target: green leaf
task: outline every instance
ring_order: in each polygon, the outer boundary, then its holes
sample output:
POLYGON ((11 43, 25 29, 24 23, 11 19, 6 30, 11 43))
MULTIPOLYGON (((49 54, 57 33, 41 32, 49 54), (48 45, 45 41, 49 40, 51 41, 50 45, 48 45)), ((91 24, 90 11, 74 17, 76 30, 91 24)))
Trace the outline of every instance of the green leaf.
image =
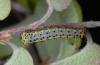
POLYGON ((95 43, 94 44, 90 44, 86 45, 86 47, 80 51, 80 52, 75 54, 72 56, 66 58, 53 63, 50 65, 100 65, 100 46, 95 43))
POLYGON ((0 0, 0 20, 2 20, 6 18, 9 14, 11 10, 11 7, 10 0, 0 0))
POLYGON ((33 65, 33 61, 31 56, 28 52, 28 50, 27 52, 24 48, 20 48, 16 50, 15 50, 12 56, 5 64, 6 65, 33 65))

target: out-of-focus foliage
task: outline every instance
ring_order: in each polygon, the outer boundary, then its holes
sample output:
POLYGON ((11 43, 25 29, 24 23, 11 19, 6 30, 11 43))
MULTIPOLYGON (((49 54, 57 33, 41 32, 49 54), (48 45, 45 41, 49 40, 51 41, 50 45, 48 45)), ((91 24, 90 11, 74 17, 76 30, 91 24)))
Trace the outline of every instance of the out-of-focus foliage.
POLYGON ((3 20, 7 17, 10 12, 11 8, 10 0, 0 0, 0 20, 3 20))
POLYGON ((28 52, 28 51, 22 48, 20 48, 14 51, 12 56, 7 63, 4 64, 6 65, 34 65, 33 62, 33 60, 31 56, 28 52))
POLYGON ((84 47, 84 49, 83 49, 79 52, 78 53, 73 55, 73 56, 60 60, 51 64, 52 65, 100 65, 100 46, 95 43, 91 44, 89 44, 84 47))
POLYGON ((12 54, 12 50, 9 45, 1 45, 0 43, 0 59, 2 59, 12 54))
POLYGON ((21 6, 22 5, 29 10, 31 11, 29 12, 33 12, 35 5, 36 4, 38 0, 17 0, 20 4, 21 2, 21 6))
MULTIPOLYGON (((9 14, 11 10, 11 7, 10 0, 0 0, 0 20, 4 20, 9 14)), ((4 58, 4 57, 9 55, 13 52, 11 52, 11 48, 9 46, 1 45, 0 43, 0 59, 4 58), (9 48, 9 49, 8 50, 8 48, 9 48), (6 51, 6 52, 5 53, 5 51, 6 51)))

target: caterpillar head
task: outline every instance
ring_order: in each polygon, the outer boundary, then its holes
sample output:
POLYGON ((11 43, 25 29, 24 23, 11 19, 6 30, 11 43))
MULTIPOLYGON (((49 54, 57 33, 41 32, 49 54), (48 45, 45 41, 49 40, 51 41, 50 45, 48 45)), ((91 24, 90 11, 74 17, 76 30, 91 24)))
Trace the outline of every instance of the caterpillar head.
POLYGON ((28 33, 24 32, 21 34, 23 44, 27 44, 28 42, 28 35, 29 37, 28 33))
POLYGON ((21 35, 23 44, 32 43, 34 39, 34 34, 33 34, 30 32, 31 33, 27 32, 23 32, 21 35))

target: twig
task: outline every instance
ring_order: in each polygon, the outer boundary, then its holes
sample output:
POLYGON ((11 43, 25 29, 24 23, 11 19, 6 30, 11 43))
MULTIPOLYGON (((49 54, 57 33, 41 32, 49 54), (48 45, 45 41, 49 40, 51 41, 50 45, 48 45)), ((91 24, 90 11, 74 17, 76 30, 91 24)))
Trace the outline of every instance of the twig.
POLYGON ((91 28, 100 27, 100 21, 85 21, 87 22, 77 23, 75 25, 84 27, 89 28, 91 28))

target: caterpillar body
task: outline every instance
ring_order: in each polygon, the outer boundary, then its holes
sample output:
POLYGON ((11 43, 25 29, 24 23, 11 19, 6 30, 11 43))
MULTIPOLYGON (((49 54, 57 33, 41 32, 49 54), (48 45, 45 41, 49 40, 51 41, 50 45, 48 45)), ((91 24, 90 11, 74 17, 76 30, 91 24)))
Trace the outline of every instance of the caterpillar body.
POLYGON ((36 29, 38 30, 33 30, 21 32, 23 33, 21 35, 23 44, 32 43, 42 42, 48 40, 60 38, 69 38, 67 39, 73 38, 77 39, 78 38, 83 38, 83 37, 85 34, 85 28, 84 27, 80 28, 71 26, 61 25, 52 25, 46 26, 46 25, 39 28, 36 29))

